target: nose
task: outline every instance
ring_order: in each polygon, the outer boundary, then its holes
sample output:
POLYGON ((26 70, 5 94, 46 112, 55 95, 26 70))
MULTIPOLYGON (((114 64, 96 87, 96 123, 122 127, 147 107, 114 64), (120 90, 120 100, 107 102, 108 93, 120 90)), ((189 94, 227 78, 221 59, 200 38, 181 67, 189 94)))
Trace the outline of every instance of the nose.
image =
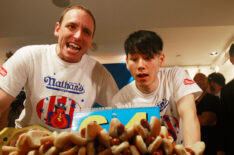
POLYGON ((81 30, 77 30, 74 34, 74 38, 76 39, 80 39, 82 35, 82 31, 81 30))
POLYGON ((145 63, 144 59, 140 58, 138 61, 138 70, 144 70, 145 68, 145 63))

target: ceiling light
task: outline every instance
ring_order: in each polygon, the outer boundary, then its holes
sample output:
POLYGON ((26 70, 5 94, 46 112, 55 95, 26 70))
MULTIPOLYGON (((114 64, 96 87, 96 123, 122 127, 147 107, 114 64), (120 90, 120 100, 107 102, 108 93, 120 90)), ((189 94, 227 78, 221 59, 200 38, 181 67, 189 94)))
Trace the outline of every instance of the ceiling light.
POLYGON ((217 56, 218 54, 218 52, 214 51, 216 52, 211 52, 210 55, 213 56, 217 56))

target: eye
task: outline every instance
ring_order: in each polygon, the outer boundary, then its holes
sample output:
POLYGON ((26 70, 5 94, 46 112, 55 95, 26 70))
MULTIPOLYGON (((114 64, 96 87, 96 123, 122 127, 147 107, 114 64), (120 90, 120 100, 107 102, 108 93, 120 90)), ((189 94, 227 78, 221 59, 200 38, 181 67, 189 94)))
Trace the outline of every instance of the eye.
POLYGON ((152 59, 152 57, 150 56, 146 56, 145 59, 146 60, 148 61, 152 59))
POLYGON ((71 30, 75 29, 77 27, 73 24, 69 24, 67 27, 71 30))
POLYGON ((83 32, 88 35, 90 36, 91 35, 91 31, 89 29, 85 28, 84 30, 83 28, 83 32))
POLYGON ((131 57, 130 60, 136 62, 138 60, 137 57, 131 57))

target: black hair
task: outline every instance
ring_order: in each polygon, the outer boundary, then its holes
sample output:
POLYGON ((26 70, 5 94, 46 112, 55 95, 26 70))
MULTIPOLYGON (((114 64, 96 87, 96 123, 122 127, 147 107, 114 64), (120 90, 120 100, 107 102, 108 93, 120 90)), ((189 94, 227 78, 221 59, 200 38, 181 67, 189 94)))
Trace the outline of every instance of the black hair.
POLYGON ((139 53, 150 56, 150 57, 154 57, 154 54, 158 54, 160 55, 163 48, 163 42, 159 35, 152 31, 143 30, 139 30, 139 31, 134 32, 131 34, 129 36, 126 40, 124 46, 126 55, 131 54, 139 53))
POLYGON ((216 72, 209 74, 208 79, 209 83, 213 82, 212 81, 218 84, 223 87, 225 84, 225 78, 221 73, 217 73, 216 72))

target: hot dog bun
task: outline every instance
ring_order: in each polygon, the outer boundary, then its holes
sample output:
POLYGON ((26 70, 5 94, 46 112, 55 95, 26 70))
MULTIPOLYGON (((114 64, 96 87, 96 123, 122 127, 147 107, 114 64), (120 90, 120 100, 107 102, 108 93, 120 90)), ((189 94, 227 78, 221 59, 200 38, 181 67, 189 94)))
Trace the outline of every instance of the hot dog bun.
POLYGON ((123 142, 119 145, 115 145, 111 147, 112 154, 116 155, 119 154, 126 149, 130 147, 129 142, 125 141, 126 142, 123 142))
POLYGON ((111 144, 110 143, 111 138, 105 129, 102 129, 98 135, 97 136, 98 141, 99 143, 104 145, 105 147, 109 148, 111 144))
POLYGON ((99 134, 102 129, 102 127, 95 122, 89 122, 87 125, 86 129, 85 136, 88 142, 89 141, 93 141, 98 134, 99 134))
POLYGON ((143 126, 140 122, 136 122, 134 125, 134 128, 139 135, 144 139, 148 137, 149 135, 150 134, 148 129, 144 127, 143 126))
POLYGON ((147 147, 143 139, 140 135, 137 135, 135 138, 135 144, 138 149, 139 150, 141 154, 146 154, 148 152, 147 147))
POLYGON ((156 137, 160 134, 161 126, 160 120, 156 117, 154 116, 152 116, 150 122, 150 136, 156 137))
POLYGON ((118 119, 116 118, 112 118, 110 124, 109 131, 109 135, 114 138, 118 137, 119 136, 119 132, 121 131, 117 131, 121 128, 119 127, 122 126, 122 125, 118 119))
POLYGON ((140 155, 140 154, 135 145, 131 145, 130 148, 131 154, 134 155, 140 155))
POLYGON ((54 146, 57 148, 58 148, 62 150, 64 147, 64 146, 68 145, 75 144, 79 146, 85 145, 87 142, 87 140, 86 139, 81 137, 78 133, 68 132, 61 132, 56 138, 54 142, 54 146))
POLYGON ((154 152, 159 148, 162 143, 162 141, 163 141, 161 136, 157 136, 155 140, 150 144, 148 148, 148 152, 152 154, 154 152))

